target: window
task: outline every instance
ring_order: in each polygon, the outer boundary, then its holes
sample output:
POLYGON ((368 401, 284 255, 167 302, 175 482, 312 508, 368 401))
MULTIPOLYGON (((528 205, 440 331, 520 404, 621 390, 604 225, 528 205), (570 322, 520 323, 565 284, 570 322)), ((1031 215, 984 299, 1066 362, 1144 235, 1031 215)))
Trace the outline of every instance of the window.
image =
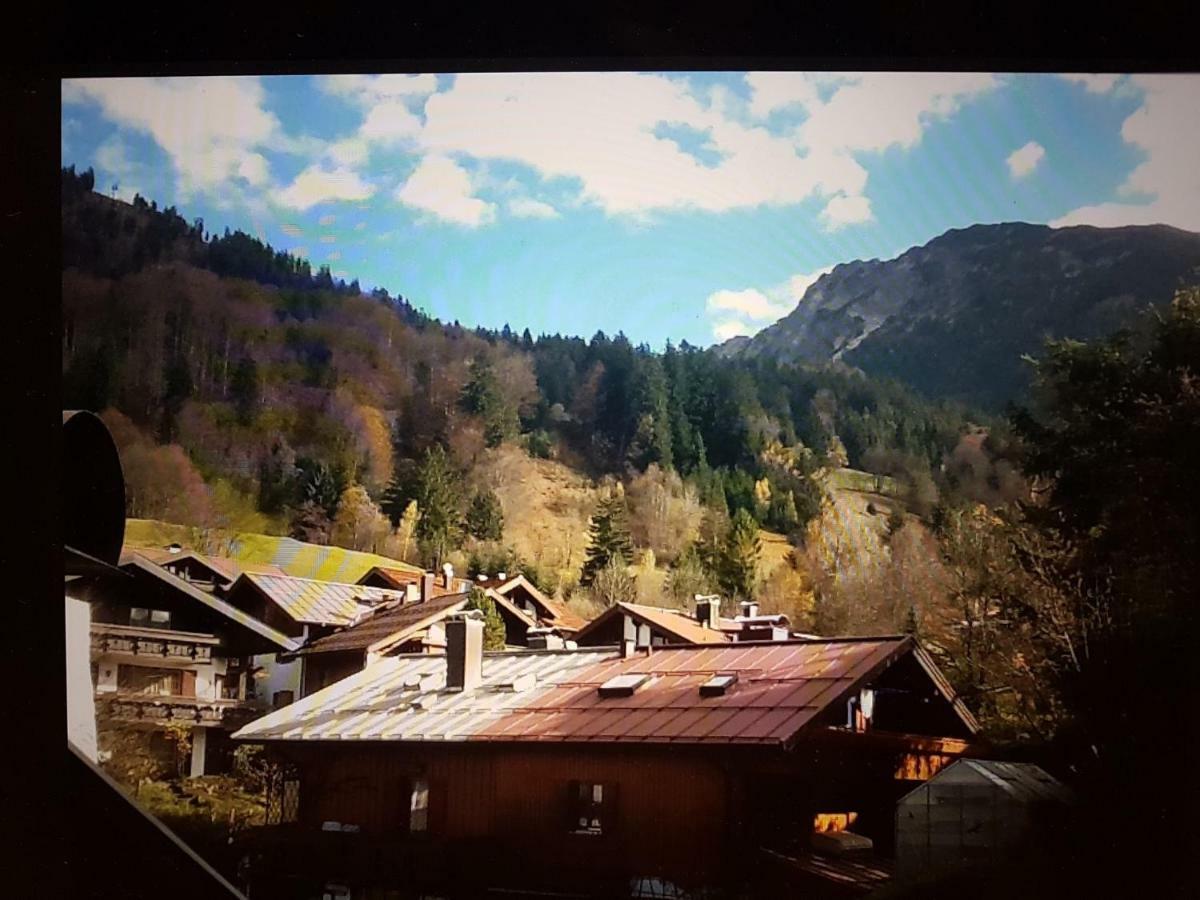
POLYGON ((277 769, 268 777, 266 810, 265 816, 267 825, 273 825, 296 822, 299 820, 299 798, 300 784, 298 771, 289 766, 285 769, 277 769))
POLYGON ((168 611, 134 607, 130 611, 129 623, 131 626, 170 629, 170 615, 168 611))
POLYGON ((576 834, 591 834, 598 835, 603 834, 606 822, 611 825, 609 813, 613 791, 612 786, 598 783, 575 781, 570 784, 571 817, 569 829, 576 834))
POLYGON ((410 833, 417 834, 425 834, 428 830, 429 785, 425 779, 418 779, 413 782, 410 795, 409 828, 410 833))
POLYGON ((148 695, 183 696, 183 671, 176 669, 171 669, 121 665, 118 669, 118 690, 135 694, 148 695))
POLYGON ((292 690, 276 691, 273 696, 273 709, 279 709, 292 703, 294 699, 294 694, 292 690))

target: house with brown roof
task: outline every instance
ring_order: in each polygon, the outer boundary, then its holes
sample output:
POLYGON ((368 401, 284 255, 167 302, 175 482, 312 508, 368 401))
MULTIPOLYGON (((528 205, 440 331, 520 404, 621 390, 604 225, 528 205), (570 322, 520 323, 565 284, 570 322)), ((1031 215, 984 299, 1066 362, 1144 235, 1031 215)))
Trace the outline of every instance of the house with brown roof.
POLYGON ((795 859, 813 853, 824 831, 853 825, 854 840, 885 858, 891 851, 894 803, 921 780, 972 749, 979 727, 922 648, 908 636, 542 650, 482 653, 482 622, 467 613, 447 621, 447 653, 381 658, 360 672, 246 726, 234 738, 264 744, 285 769, 268 803, 269 826, 244 848, 253 858, 249 879, 255 896, 301 896, 330 882, 362 890, 439 891, 472 897, 488 890, 571 892, 576 896, 629 896, 636 885, 655 884, 661 889, 740 888, 779 876, 764 854, 769 848, 795 859))
POLYGON ((787 617, 782 615, 765 616, 759 615, 757 603, 741 603, 739 615, 731 619, 720 615, 721 599, 715 596, 700 596, 695 599, 694 612, 670 608, 622 602, 616 604, 576 632, 574 639, 581 646, 599 646, 629 643, 638 648, 676 644, 708 645, 729 643, 738 640, 786 640, 790 635, 787 617))
POLYGON ((295 650, 300 643, 135 551, 119 559, 119 570, 126 578, 81 576, 72 583, 72 594, 91 605, 90 660, 95 696, 99 747, 102 757, 129 740, 167 758, 172 752, 166 741, 166 726, 185 726, 190 736, 190 775, 220 770, 229 732, 266 710, 269 698, 256 691, 254 658, 295 650))
MULTIPOLYGON (((414 653, 443 653, 445 648, 445 620, 466 608, 473 582, 455 578, 448 567, 439 578, 429 571, 414 580, 410 573, 381 569, 372 570, 365 579, 374 585, 384 581, 404 591, 402 599, 384 602, 351 624, 306 643, 296 656, 303 660, 302 695, 307 695, 360 670, 380 657, 414 653)), ((553 637, 540 627, 541 620, 527 606, 518 606, 514 592, 501 592, 487 586, 484 591, 493 601, 505 627, 506 646, 517 647, 553 643, 553 637)), ((556 644, 564 647, 561 637, 556 644)))

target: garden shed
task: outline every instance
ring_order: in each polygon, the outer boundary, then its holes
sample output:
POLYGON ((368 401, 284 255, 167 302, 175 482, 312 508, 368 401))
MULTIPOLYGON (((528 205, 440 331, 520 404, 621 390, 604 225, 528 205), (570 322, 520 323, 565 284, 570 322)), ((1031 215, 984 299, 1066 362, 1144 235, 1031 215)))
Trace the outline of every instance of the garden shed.
POLYGON ((1046 812, 1047 807, 1061 807, 1071 802, 1070 789, 1034 764, 960 758, 900 800, 896 812, 896 874, 902 878, 963 865, 986 864, 1002 859, 1008 850, 1019 841, 1046 812))

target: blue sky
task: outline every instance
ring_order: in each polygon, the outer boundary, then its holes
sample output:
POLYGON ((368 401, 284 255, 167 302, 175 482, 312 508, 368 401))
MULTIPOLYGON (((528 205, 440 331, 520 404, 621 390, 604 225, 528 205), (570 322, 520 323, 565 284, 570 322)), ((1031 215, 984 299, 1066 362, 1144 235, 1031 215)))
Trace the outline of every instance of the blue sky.
POLYGON ((1200 173, 1193 156, 1200 141, 1200 76, 758 72, 752 73, 509 73, 72 80, 63 83, 62 164, 96 169, 98 188, 130 200, 135 193, 204 220, 208 230, 241 229, 369 287, 382 286, 447 321, 590 336, 599 329, 659 348, 668 339, 701 345, 763 328, 791 310, 822 271, 855 258, 890 258, 947 230, 980 222, 1116 225, 1158 223, 1200 231, 1200 173))

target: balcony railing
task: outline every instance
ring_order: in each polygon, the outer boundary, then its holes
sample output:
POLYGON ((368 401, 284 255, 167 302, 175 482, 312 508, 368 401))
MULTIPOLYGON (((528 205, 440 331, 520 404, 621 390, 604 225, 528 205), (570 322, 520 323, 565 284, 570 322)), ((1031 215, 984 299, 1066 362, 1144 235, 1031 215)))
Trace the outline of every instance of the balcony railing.
POLYGON ((216 636, 207 634, 156 629, 101 623, 93 623, 91 631, 91 649, 93 656, 108 654, 131 656, 169 661, 173 660, 204 663, 211 661, 213 649, 220 641, 216 636))
POLYGON ((164 695, 137 695, 120 693, 98 692, 96 696, 98 717, 127 722, 164 725, 172 722, 206 726, 238 727, 263 713, 247 701, 199 698, 164 695))

